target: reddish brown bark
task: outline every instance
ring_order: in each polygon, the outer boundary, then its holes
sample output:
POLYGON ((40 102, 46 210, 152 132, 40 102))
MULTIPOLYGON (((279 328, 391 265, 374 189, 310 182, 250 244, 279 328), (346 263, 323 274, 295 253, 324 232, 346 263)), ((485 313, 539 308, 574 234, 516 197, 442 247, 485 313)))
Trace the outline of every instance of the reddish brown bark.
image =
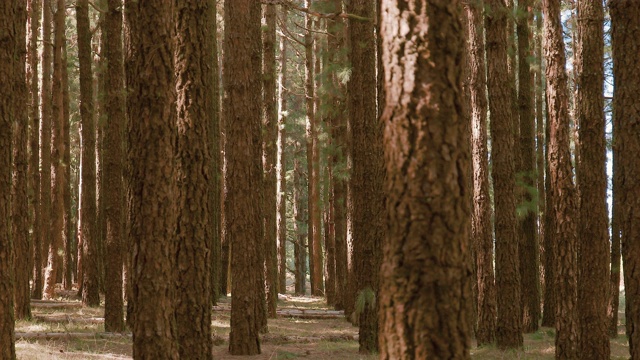
POLYGON ((115 332, 124 330, 125 326, 123 319, 123 287, 122 274, 124 251, 125 221, 124 223, 125 197, 123 178, 124 170, 124 159, 123 132, 125 125, 124 71, 123 66, 122 31, 122 15, 121 0, 108 0, 108 10, 104 18, 105 23, 102 29, 105 33, 104 55, 107 66, 105 80, 104 108, 107 118, 107 123, 104 129, 104 159, 103 163, 104 169, 103 190, 105 206, 105 313, 105 330, 115 332))
POLYGON ((76 12, 78 31, 78 45, 80 69, 80 88, 81 136, 81 168, 79 214, 79 235, 83 253, 82 294, 83 304, 89 306, 99 306, 100 301, 99 294, 99 284, 98 251, 96 221, 96 137, 95 116, 93 98, 93 84, 91 46, 91 34, 89 18, 89 7, 88 0, 81 0, 76 3, 76 12))
POLYGON ((52 97, 51 160, 51 225, 49 230, 51 234, 51 241, 48 248, 48 261, 44 279, 44 297, 51 299, 55 297, 55 287, 58 277, 58 273, 62 271, 62 258, 59 253, 64 252, 64 187, 67 182, 63 163, 64 147, 64 102, 62 86, 63 70, 63 49, 66 40, 64 34, 65 29, 66 7, 64 0, 58 0, 54 20, 54 31, 55 31, 53 56, 54 62, 53 74, 52 97))
MULTIPOLYGON (((12 239, 14 247, 14 254, 15 260, 14 271, 15 319, 22 319, 30 318, 31 314, 30 307, 30 290, 29 285, 31 266, 30 258, 31 252, 29 225, 28 176, 27 172, 28 164, 28 130, 29 122, 27 102, 28 95, 25 69, 26 59, 26 49, 23 45, 16 48, 15 59, 11 64, 14 68, 14 86, 13 93, 15 104, 13 124, 13 168, 11 196, 12 220, 12 239)), ((27 2, 17 2, 13 9, 15 18, 14 25, 15 27, 16 44, 26 44, 26 30, 24 26, 27 21, 27 2), (20 24, 24 28, 17 28, 20 24)))
POLYGON ((174 5, 172 0, 163 0, 152 2, 126 1, 125 16, 127 24, 127 46, 125 63, 128 100, 127 106, 129 143, 128 154, 130 165, 129 185, 131 258, 130 275, 132 283, 130 299, 132 304, 133 357, 137 359, 179 359, 177 341, 175 311, 175 268, 177 211, 176 206, 177 193, 174 157, 177 138, 173 54, 173 40, 174 24, 172 10, 174 5))
POLYGON ((492 153, 492 176, 494 181, 495 209, 496 262, 497 317, 497 343, 499 348, 517 348, 522 346, 523 340, 521 330, 520 296, 521 292, 518 253, 518 245, 515 200, 514 133, 512 115, 512 90, 509 78, 504 76, 508 71, 507 34, 507 20, 509 8, 505 4, 505 0, 492 0, 485 2, 491 9, 486 18, 486 44, 488 68, 488 89, 491 118, 492 153))
POLYGON ((554 209, 555 217, 554 226, 548 229, 556 235, 555 276, 553 281, 557 291, 556 304, 556 359, 578 359, 578 326, 576 313, 577 299, 577 196, 573 180, 570 146, 567 76, 565 68, 565 56, 562 27, 560 16, 560 0, 545 0, 543 4, 547 90, 546 94, 550 123, 549 153, 548 153, 550 185, 553 192, 553 200, 551 204, 554 209))
POLYGON ((262 329, 265 316, 263 308, 264 296, 262 244, 263 234, 262 194, 263 177, 261 156, 262 152, 261 112, 261 58, 260 54, 261 44, 260 24, 261 12, 261 3, 251 0, 225 0, 225 33, 223 69, 223 80, 226 93, 224 107, 226 135, 225 150, 227 157, 227 166, 225 174, 226 193, 225 200, 225 231, 232 248, 231 270, 233 279, 232 288, 231 330, 229 344, 229 350, 232 355, 254 355, 260 353, 260 343, 257 332, 262 329))
POLYGON ((579 147, 580 158, 576 165, 577 183, 579 188, 580 204, 578 235, 580 243, 578 247, 578 297, 577 310, 579 318, 579 359, 609 359, 610 355, 607 316, 609 273, 609 250, 607 193, 605 125, 603 89, 604 77, 604 11, 602 3, 592 1, 578 0, 578 36, 576 69, 577 73, 576 112, 580 142, 579 147))
POLYGON ((276 200, 277 191, 276 176, 276 166, 278 126, 276 91, 276 5, 264 5, 265 27, 262 32, 263 36, 263 118, 264 135, 262 156, 264 173, 264 223, 265 229, 264 246, 267 294, 267 313, 270 318, 275 318, 278 296, 278 251, 277 247, 276 200))
POLYGON ((401 2, 387 0, 382 3, 383 20, 382 27, 386 102, 383 114, 386 173, 385 188, 387 208, 387 232, 383 247, 384 258, 381 270, 380 299, 380 359, 469 358, 469 328, 466 303, 472 295, 466 285, 470 273, 467 219, 470 215, 467 173, 469 155, 467 151, 462 104, 461 72, 464 43, 460 18, 461 4, 457 1, 429 1, 420 6, 415 1, 401 2), (397 21, 409 17, 413 20, 408 27, 397 27, 397 21), (438 27, 439 31, 422 31, 438 27), (414 46, 406 46, 409 38, 414 46))
POLYGON ((640 277, 637 270, 640 265, 640 243, 636 240, 640 239, 640 156, 640 110, 637 105, 637 95, 640 90, 640 69, 637 65, 637 50, 640 45, 640 2, 629 0, 613 0, 609 2, 612 25, 613 60, 614 70, 614 131, 615 147, 620 163, 616 170, 620 170, 620 223, 625 290, 627 297, 625 313, 626 321, 626 333, 629 340, 629 349, 632 360, 640 358, 640 312, 638 301, 632 297, 640 291, 640 277))
POLYGON ((489 176, 487 134, 487 113, 484 29, 483 9, 475 4, 468 4, 466 8, 469 38, 468 51, 470 100, 472 128, 472 145, 473 185, 473 206, 471 237, 475 242, 477 271, 478 301, 478 323, 476 333, 476 338, 479 345, 492 343, 495 339, 497 309, 493 259, 493 234, 491 201, 489 191, 489 176))

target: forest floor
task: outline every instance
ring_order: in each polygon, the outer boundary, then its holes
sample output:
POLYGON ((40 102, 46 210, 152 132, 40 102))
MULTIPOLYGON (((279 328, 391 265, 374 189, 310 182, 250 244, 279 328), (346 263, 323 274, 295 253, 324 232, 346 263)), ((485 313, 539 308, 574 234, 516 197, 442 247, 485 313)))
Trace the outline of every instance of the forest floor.
MULTIPOLYGON (((357 328, 345 320, 343 315, 328 308, 323 299, 314 297, 299 297, 287 296, 279 301, 278 318, 269 320, 269 332, 261 336, 261 355, 248 357, 232 356, 228 354, 228 336, 230 328, 230 298, 222 298, 212 313, 213 339, 214 359, 329 359, 333 360, 348 359, 377 359, 375 355, 358 355, 357 328)), ((59 299, 52 301, 32 301, 32 320, 16 322, 16 344, 18 359, 131 359, 131 347, 132 341, 130 333, 122 334, 104 333, 103 320, 103 308, 83 308, 73 292, 61 292, 59 299)), ((494 346, 472 347, 471 359, 554 359, 554 329, 542 328, 535 333, 524 335, 525 342, 523 350, 500 351, 494 346)), ((628 359, 628 344, 621 324, 618 338, 611 340, 611 359, 628 359)), ((624 321, 624 315, 620 312, 620 321, 624 321)))

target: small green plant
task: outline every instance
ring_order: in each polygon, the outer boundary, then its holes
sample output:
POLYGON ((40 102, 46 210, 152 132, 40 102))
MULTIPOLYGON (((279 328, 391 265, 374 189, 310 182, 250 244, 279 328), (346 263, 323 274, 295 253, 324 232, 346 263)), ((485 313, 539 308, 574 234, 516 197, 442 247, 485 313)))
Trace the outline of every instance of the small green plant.
POLYGON ((367 287, 360 291, 356 299, 352 322, 356 325, 361 315, 364 312, 367 305, 371 308, 375 308, 376 300, 376 295, 374 291, 373 291, 371 287, 367 287))

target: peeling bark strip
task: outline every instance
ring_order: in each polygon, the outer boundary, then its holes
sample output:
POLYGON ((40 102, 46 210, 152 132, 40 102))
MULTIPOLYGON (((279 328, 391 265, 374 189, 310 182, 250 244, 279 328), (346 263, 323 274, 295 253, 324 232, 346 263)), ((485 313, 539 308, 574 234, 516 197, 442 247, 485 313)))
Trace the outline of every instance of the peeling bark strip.
MULTIPOLYGON (((612 22, 613 59, 614 63, 614 125, 615 137, 614 150, 618 156, 620 175, 620 223, 622 250, 624 265, 624 281, 627 294, 637 294, 640 290, 640 277, 637 270, 640 266, 640 199, 640 134, 640 108, 638 104, 637 96, 640 91, 640 68, 637 64, 637 50, 640 46, 640 2, 629 0, 611 0, 609 4, 612 22)), ((626 322, 626 333, 629 340, 631 359, 640 359, 640 308, 637 300, 627 301, 625 310, 626 322)))
POLYGON ((127 23, 127 45, 126 64, 127 98, 130 172, 129 184, 130 222, 129 240, 131 244, 132 261, 130 270, 133 311, 132 315, 133 355, 135 359, 179 359, 176 339, 175 298, 175 279, 176 227, 177 213, 176 204, 177 194, 174 158, 177 131, 176 127, 175 88, 173 58, 173 41, 174 23, 172 15, 173 0, 143 1, 130 0, 125 2, 125 16, 127 23))
POLYGON ((459 1, 440 0, 422 1, 405 1, 383 0, 382 7, 383 62, 385 66, 386 105, 382 116, 385 126, 384 138, 386 171, 385 193, 387 197, 387 234, 383 244, 383 262, 380 275, 380 359, 469 359, 470 333, 466 303, 472 295, 466 284, 470 269, 467 219, 470 215, 466 171, 469 159, 464 140, 465 126, 462 111, 461 71, 464 43, 460 19, 461 5, 459 1))
POLYGON ((572 170, 569 134, 569 119, 567 77, 565 69, 565 56, 560 13, 561 0, 545 0, 543 4, 544 25, 547 90, 546 94, 550 121, 550 131, 548 160, 550 170, 549 174, 553 200, 549 206, 553 206, 555 215, 554 227, 548 229, 557 236, 557 244, 555 256, 555 276, 553 280, 557 290, 556 302, 556 359, 578 359, 578 328, 576 312, 577 296, 577 199, 572 170))

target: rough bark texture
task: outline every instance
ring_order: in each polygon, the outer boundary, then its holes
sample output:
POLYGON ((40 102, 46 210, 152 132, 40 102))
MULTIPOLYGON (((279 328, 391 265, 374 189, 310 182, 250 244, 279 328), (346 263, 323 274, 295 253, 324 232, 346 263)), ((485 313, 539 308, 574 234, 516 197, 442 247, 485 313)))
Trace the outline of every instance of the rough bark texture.
MULTIPOLYGON (((334 308, 339 311, 345 308, 345 298, 347 291, 347 245, 346 241, 347 231, 346 207, 347 199, 347 170, 346 166, 347 156, 347 129, 346 122, 347 114, 345 94, 346 88, 336 75, 337 71, 345 66, 346 61, 345 56, 345 32, 346 28, 344 20, 336 17, 327 23, 327 32, 333 36, 328 37, 329 66, 333 69, 331 81, 328 85, 331 90, 329 91, 331 98, 327 100, 332 104, 327 121, 330 125, 331 144, 333 151, 331 159, 332 216, 334 232, 335 254, 335 297, 334 308)), ((342 11, 342 2, 338 0, 331 0, 328 5, 327 11, 337 13, 342 11)))
MULTIPOLYGON (((308 231, 309 267, 310 273, 311 295, 322 295, 324 291, 322 265, 320 234, 319 174, 318 157, 318 140, 317 117, 315 103, 315 93, 314 80, 316 75, 314 65, 314 54, 313 50, 315 41, 314 34, 310 31, 313 27, 313 16, 307 13, 306 18, 306 28, 309 29, 305 34, 305 80, 306 112, 307 152, 308 194, 307 198, 309 219, 308 231)), ((307 8, 312 1, 306 0, 307 8)))
POLYGON ((556 235, 555 276, 553 281, 557 291, 556 304, 556 359, 578 359, 578 353, 577 292, 577 196, 573 180, 569 133, 569 118, 567 77, 565 66, 565 56, 559 0, 545 0, 543 4, 544 24, 547 90, 546 94, 550 123, 550 134, 548 158, 550 170, 549 174, 553 196, 553 203, 555 218, 554 227, 548 228, 556 235))
POLYGON ((43 290, 45 297, 51 299, 55 297, 55 284, 57 283, 58 273, 62 271, 62 258, 59 253, 64 252, 65 233, 64 220, 64 187, 67 182, 63 163, 64 147, 64 108, 62 84, 63 72, 63 61, 62 57, 65 44, 65 27, 66 9, 64 0, 58 0, 54 20, 54 49, 53 54, 54 64, 53 73, 52 96, 51 159, 51 225, 49 229, 51 233, 51 241, 49 246, 47 267, 45 273, 45 285, 43 290))
POLYGON ((96 232, 96 137, 95 116, 93 98, 93 83, 91 45, 91 32, 89 18, 89 9, 88 0, 79 0, 76 4, 76 18, 78 30, 78 54, 80 66, 80 103, 81 123, 80 127, 81 143, 81 168, 79 214, 79 235, 81 239, 83 255, 82 294, 83 304, 87 306, 99 306, 100 302, 99 293, 99 285, 98 252, 96 232))
MULTIPOLYGON (((28 132, 29 120, 28 103, 24 100, 28 98, 26 74, 26 46, 20 46, 15 49, 14 58, 11 64, 14 68, 14 78, 16 82, 12 91, 15 104, 13 121, 13 165, 11 205, 12 209, 12 238, 14 246, 14 256, 16 260, 14 267, 15 319, 26 319, 31 317, 30 304, 30 278, 31 272, 30 263, 31 250, 29 226, 28 176, 27 172, 28 164, 28 132)), ((15 40, 17 44, 26 44, 27 2, 18 0, 14 6, 15 40)))
POLYGON ((383 246, 384 258, 381 270, 380 299, 380 359, 469 359, 470 333, 466 303, 471 295, 466 283, 470 273, 467 219, 470 215, 466 171, 470 155, 466 151, 462 113, 461 82, 462 52, 464 47, 460 18, 461 4, 457 1, 429 1, 422 7, 416 1, 400 2, 385 0, 382 5, 383 62, 385 66, 386 104, 383 112, 386 173, 385 192, 387 196, 387 234, 383 246), (398 24, 402 18, 412 18, 412 26, 402 27, 398 24), (422 31, 428 28, 436 31, 422 31))
POLYGON ((276 89, 276 5, 264 5, 264 15, 266 26, 262 31, 263 41, 263 124, 264 132, 263 147, 264 193, 264 226, 265 230, 264 243, 267 295, 267 313, 270 318, 275 318, 278 296, 278 250, 277 246, 276 201, 277 192, 276 175, 276 168, 278 125, 276 89))
MULTIPOLYGON (((352 69, 351 77, 348 84, 348 99, 351 153, 353 165, 351 171, 349 185, 351 201, 348 211, 352 221, 352 235, 353 247, 352 251, 354 280, 353 286, 357 300, 356 312, 359 316, 360 333, 359 338, 361 353, 371 353, 377 351, 377 318, 373 315, 376 311, 376 302, 369 303, 367 292, 373 292, 377 298, 378 288, 378 276, 380 264, 380 248, 384 234, 383 224, 384 214, 384 153, 382 141, 383 135, 382 123, 378 119, 376 105, 376 43, 373 23, 350 19, 349 26, 350 44, 350 58, 352 69)), ((375 17, 374 2, 369 0, 352 0, 347 7, 347 12, 367 18, 375 17)))
POLYGON ((106 223, 105 238, 105 331, 117 332, 124 330, 123 311, 123 283, 122 279, 124 234, 125 225, 124 216, 125 211, 123 173, 124 175, 124 153, 123 139, 125 124, 125 99, 122 39, 122 0, 109 0, 103 29, 105 33, 104 54, 107 66, 105 79, 104 110, 107 116, 107 120, 104 128, 104 162, 104 177, 103 181, 106 223))
POLYGON ((0 345, 0 359, 12 360, 16 358, 15 348, 14 317, 14 267, 11 212, 12 170, 12 135, 13 123, 17 118, 26 116, 26 104, 19 105, 19 101, 24 102, 24 98, 18 98, 25 84, 24 60, 26 21, 25 3, 4 0, 0 5, 0 78, 3 79, 0 83, 0 111, 0 142, 0 345), (22 66, 22 71, 15 71, 22 66))
POLYGON ((211 68, 208 74, 211 84, 208 88, 208 95, 212 102, 208 119, 208 126, 210 157, 209 210, 209 221, 211 244, 211 304, 215 306, 220 295, 219 287, 221 271, 221 245, 222 225, 221 218, 222 208, 221 204, 222 166, 220 112, 220 80, 218 54, 217 9, 217 0, 209 0, 208 14, 208 24, 204 25, 210 29, 206 40, 210 42, 206 56, 211 68))
POLYGON ((302 168, 299 158, 297 155, 301 146, 298 141, 295 143, 293 180, 293 201, 294 207, 293 211, 294 223, 293 227, 295 239, 294 245, 295 283, 294 291, 296 295, 302 295, 306 294, 306 275, 307 269, 306 264, 307 258, 306 235, 303 229, 307 227, 304 211, 302 191, 301 190, 303 185, 301 180, 302 168))
POLYGON ((51 217, 51 133, 52 111, 52 87, 51 82, 53 47, 51 42, 52 20, 51 0, 43 0, 42 6, 43 12, 43 21, 42 40, 43 44, 42 57, 41 117, 40 130, 40 182, 39 186, 40 200, 40 233, 41 245, 36 252, 36 270, 34 294, 36 298, 42 298, 44 289, 43 269, 45 266, 45 257, 48 252, 51 235, 50 221, 51 217))
POLYGON ((179 352, 182 359, 211 359, 211 280, 210 239, 212 235, 209 221, 212 204, 209 203, 209 196, 211 176, 209 137, 210 122, 213 111, 212 81, 213 77, 209 54, 211 50, 208 38, 213 36, 209 25, 212 21, 210 7, 216 5, 210 0, 175 0, 175 12, 176 28, 174 61, 176 74, 178 142, 177 151, 179 164, 177 172, 177 182, 179 189, 179 196, 176 268, 176 316, 179 352))
POLYGON ((541 299, 546 307, 544 299, 544 292, 548 283, 553 281, 546 277, 545 253, 546 249, 544 243, 546 231, 545 230, 545 218, 547 215, 545 183, 545 126, 543 108, 543 96, 544 84, 542 64, 542 16, 539 12, 541 2, 535 2, 536 19, 535 28, 535 64, 536 64, 534 85, 535 99, 536 123, 536 154, 538 205, 538 241, 540 249, 540 283, 541 299))
POLYGON ((629 340, 629 349, 632 360, 640 358, 640 299, 632 294, 638 294, 640 290, 640 241, 640 174, 640 110, 637 104, 637 95, 640 91, 640 69, 637 65, 637 54, 640 47, 640 2, 629 0, 613 0, 609 2, 612 25, 612 31, 614 78, 614 128, 616 140, 616 151, 619 156, 620 186, 620 203, 621 219, 620 223, 625 290, 627 297, 625 313, 626 321, 626 333, 629 340))
POLYGON ((223 78, 225 93, 224 104, 226 135, 225 153, 227 157, 225 209, 226 235, 232 247, 231 269, 233 278, 232 291, 231 327, 229 347, 231 355, 254 355, 260 353, 260 344, 257 332, 262 328, 264 285, 262 281, 263 265, 261 256, 263 233, 262 200, 263 177, 261 156, 262 152, 261 120, 261 55, 261 37, 260 30, 261 4, 252 0, 225 0, 225 19, 224 66, 223 78))
POLYGON ((278 114, 276 174, 277 178, 276 214, 278 253, 278 267, 279 275, 278 284, 280 293, 285 294, 286 292, 287 259, 286 254, 287 229, 286 206, 286 159, 285 155, 286 137, 287 104, 287 98, 288 94, 287 87, 287 40, 284 36, 280 36, 280 66, 278 84, 278 97, 279 105, 278 114))
POLYGON ((487 102, 484 30, 484 20, 483 9, 477 4, 468 4, 466 8, 469 38, 468 47, 469 78, 472 138, 473 188, 473 207, 471 237, 475 243, 476 254, 478 294, 478 323, 476 333, 477 345, 490 344, 495 340, 497 310, 493 258, 493 234, 491 201, 489 189, 489 177, 487 131, 487 102))
POLYGON ((63 64, 62 71, 62 87, 64 124, 63 131, 64 150, 63 159, 63 169, 66 181, 63 188, 64 208, 64 256, 62 264, 62 273, 59 277, 63 284, 64 290, 71 290, 72 286, 72 250, 75 241, 72 236, 71 190, 71 162, 70 105, 68 61, 68 54, 66 40, 63 47, 62 60, 63 64))
POLYGON ((607 307, 609 287, 609 249, 607 195, 607 179, 605 167, 606 158, 605 127, 603 88, 604 78, 604 12, 602 2, 578 0, 578 11, 577 78, 576 117, 579 124, 580 158, 576 165, 577 181, 580 197, 578 263, 578 299, 577 308, 579 319, 579 359, 610 359, 610 350, 607 322, 607 307))
POLYGON ((556 309, 555 262, 557 247, 555 231, 555 211, 553 193, 551 186, 550 167, 550 163, 548 159, 550 140, 550 119, 548 115, 548 106, 546 106, 545 127, 545 153, 547 161, 545 161, 545 201, 546 207, 544 215, 544 226, 545 230, 543 243, 544 251, 544 276, 545 280, 544 293, 544 297, 543 318, 541 324, 542 326, 551 327, 555 327, 556 309))
POLYGON ((533 14, 531 6, 532 0, 519 0, 518 5, 517 31, 518 47, 518 82, 519 86, 518 101, 520 123, 519 134, 519 147, 517 151, 520 155, 521 163, 520 174, 523 190, 520 207, 524 210, 520 220, 521 234, 519 245, 519 253, 521 282, 522 330, 526 333, 531 333, 537 331, 540 317, 539 266, 539 252, 537 222, 537 210, 534 199, 536 184, 535 130, 535 119, 533 111, 534 100, 532 91, 533 79, 531 68, 532 51, 529 27, 533 14))
POLYGON ((125 14, 127 25, 127 50, 125 63, 128 99, 127 103, 129 144, 128 153, 131 168, 129 183, 130 222, 129 238, 131 242, 131 300, 133 307, 133 358, 138 359, 179 359, 176 339, 175 300, 175 267, 177 210, 176 205, 177 193, 175 163, 176 130, 175 89, 173 58, 173 0, 162 0, 153 2, 126 1, 125 14))
POLYGON ((29 135, 29 148, 30 152, 28 172, 30 213, 31 241, 30 270, 33 275, 33 290, 31 294, 32 298, 41 298, 41 274, 39 270, 41 267, 41 258, 40 209, 39 186, 40 179, 39 164, 39 134, 40 112, 40 94, 38 90, 39 75, 38 42, 40 30, 41 0, 29 0, 29 39, 27 59, 28 65, 29 111, 30 134, 29 135), (39 296, 36 293, 36 289, 40 291, 39 296))
POLYGON ((618 325, 620 292, 621 268, 621 218, 622 212, 620 207, 621 203, 620 194, 621 189, 620 156, 619 148, 617 144, 618 130, 614 122, 613 131, 613 178, 612 182, 613 188, 611 230, 610 280, 610 286, 608 304, 608 313, 609 323, 608 328, 609 336, 613 338, 618 337, 618 325))
POLYGON ((516 229, 517 224, 515 202, 514 132, 512 117, 512 102, 511 85, 508 78, 503 75, 508 72, 507 35, 507 23, 508 9, 503 0, 491 0, 486 2, 490 9, 486 17, 486 44, 488 68, 488 89, 491 118, 492 153, 492 175, 494 182, 495 210, 496 264, 497 317, 497 343, 500 348, 517 348, 523 345, 521 329, 520 296, 521 292, 518 253, 518 241, 516 229))

